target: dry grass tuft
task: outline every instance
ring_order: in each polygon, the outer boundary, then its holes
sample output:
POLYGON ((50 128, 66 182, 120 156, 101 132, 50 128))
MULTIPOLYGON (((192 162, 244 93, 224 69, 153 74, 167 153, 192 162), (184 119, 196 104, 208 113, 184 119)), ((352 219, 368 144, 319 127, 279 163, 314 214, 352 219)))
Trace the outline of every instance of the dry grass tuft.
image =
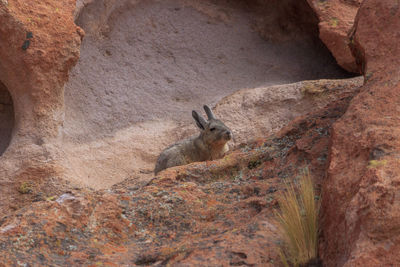
POLYGON ((281 231, 285 244, 281 254, 282 261, 285 266, 289 266, 288 261, 295 266, 304 265, 318 257, 317 249, 318 243, 318 221, 319 203, 315 199, 315 193, 313 183, 309 172, 305 171, 300 180, 298 191, 297 194, 293 184, 286 184, 286 190, 278 200, 281 212, 277 212, 277 217, 281 231))

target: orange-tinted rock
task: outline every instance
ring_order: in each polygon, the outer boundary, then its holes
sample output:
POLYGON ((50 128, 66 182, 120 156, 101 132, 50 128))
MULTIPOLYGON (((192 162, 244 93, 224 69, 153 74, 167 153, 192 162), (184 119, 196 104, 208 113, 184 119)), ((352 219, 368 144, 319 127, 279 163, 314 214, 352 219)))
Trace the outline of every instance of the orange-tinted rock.
POLYGON ((319 19, 319 34, 321 39, 331 52, 340 66, 350 72, 358 73, 360 72, 356 65, 354 56, 353 56, 349 47, 350 39, 348 35, 354 23, 355 16, 360 5, 361 0, 348 0, 350 1, 332 0, 328 1, 322 0, 307 0, 310 6, 312 7, 319 19))
POLYGON ((323 188, 323 232, 324 242, 321 250, 324 263, 328 266, 398 266, 400 262, 400 163, 399 153, 400 141, 400 111, 398 107, 400 99, 400 49, 399 45, 400 13, 399 5, 396 1, 382 0, 365 0, 360 7, 353 34, 354 52, 364 72, 366 82, 361 91, 352 101, 346 113, 333 127, 328 176, 323 188))
POLYGON ((307 165, 311 171, 319 188, 324 178, 332 124, 344 113, 356 90, 338 90, 333 91, 337 98, 323 108, 296 119, 274 136, 248 145, 244 145, 221 160, 191 164, 168 169, 144 185, 138 185, 134 178, 125 181, 109 190, 96 192, 76 189, 60 193, 53 197, 38 201, 17 211, 0 222, 0 261, 6 265, 26 264, 39 265, 113 265, 118 266, 150 265, 221 266, 237 265, 276 266, 280 264, 278 247, 281 241, 275 224, 274 213, 277 204, 276 197, 283 187, 285 181, 295 179, 307 165))
POLYGON ((0 29, 1 37, 0 56, 2 60, 0 66, 0 78, 10 92, 13 98, 17 115, 16 127, 17 135, 29 134, 35 136, 34 132, 39 130, 34 123, 40 123, 47 126, 39 129, 51 136, 55 136, 62 118, 54 118, 52 111, 63 108, 62 93, 63 95, 63 86, 68 77, 68 71, 76 62, 79 56, 80 34, 80 29, 74 24, 72 15, 75 9, 75 1, 71 0, 65 1, 25 1, 11 0, 0 2, 0 29), (46 121, 40 117, 50 116, 46 121))
MULTIPOLYGON (((68 77, 68 70, 77 62, 79 55, 79 48, 83 31, 73 23, 73 13, 75 9, 75 0, 62 1, 36 0, 30 1, 16 0, 0 1, 0 80, 12 98, 14 111, 10 110, 8 120, 15 115, 15 121, 10 145, 1 157, 0 166, 0 213, 4 214, 9 206, 19 207, 26 197, 19 199, 18 188, 23 182, 31 182, 40 187, 47 188, 40 181, 55 177, 61 168, 53 164, 54 153, 52 153, 53 147, 44 145, 48 140, 58 137, 60 128, 63 122, 64 94, 63 87, 68 77)), ((25 196, 32 200, 32 196, 25 196)))
MULTIPOLYGON (((134 2, 110 0, 102 1, 85 0, 73 1, 41 1, 1 0, 0 5, 0 69, 1 91, 9 91, 14 103, 6 106, 0 117, 0 213, 6 213, 8 208, 17 209, 35 199, 38 192, 52 193, 64 183, 61 179, 102 190, 133 175, 141 179, 149 179, 159 152, 167 146, 194 133, 190 112, 204 104, 214 104, 222 97, 242 88, 265 87, 273 83, 283 83, 323 77, 337 78, 348 77, 335 63, 329 52, 318 39, 318 19, 305 1, 253 1, 254 6, 240 1, 139 1, 134 2), (68 80, 69 70, 77 61, 83 30, 74 24, 74 18, 88 33, 82 47, 82 58, 69 80, 74 86, 67 83, 64 97, 64 83, 68 80), (32 187, 31 193, 20 196, 21 187, 32 187), (143 34, 144 39, 135 37, 143 34)), ((295 100, 289 95, 282 97, 271 106, 265 106, 257 112, 269 109, 269 114, 273 114, 278 105, 282 116, 273 116, 273 127, 264 127, 264 121, 252 126, 257 134, 267 135, 295 117, 321 105, 318 99, 309 102, 296 90, 295 100), (293 102, 298 99, 297 108, 293 110, 293 102)))
MULTIPOLYGON (((65 166, 55 160, 65 159, 59 140, 64 108, 63 87, 68 77, 68 71, 77 61, 83 31, 73 23, 75 1, 44 1, 0 0, 0 79, 13 98, 16 120, 11 144, 0 160, 0 214, 8 214, 0 219, 0 265, 32 264, 37 265, 80 265, 84 264, 125 265, 158 263, 165 264, 253 265, 274 266, 279 259, 277 247, 279 240, 273 218, 273 210, 276 204, 275 197, 285 179, 295 177, 308 165, 319 186, 325 176, 332 123, 342 115, 354 93, 354 87, 342 89, 342 85, 331 85, 323 90, 305 91, 305 102, 317 106, 322 104, 316 98, 323 97, 329 106, 297 119, 275 136, 241 148, 220 161, 200 163, 168 170, 145 186, 139 186, 134 178, 103 192, 79 190, 61 181, 67 167, 72 168, 68 157, 65 166)), ((112 154, 102 159, 98 164, 116 164, 120 160, 112 154)), ((83 153, 79 151, 70 158, 81 165, 83 153)), ((282 21, 281 27, 297 25, 295 20, 288 24, 282 21)), ((382 161, 373 162, 373 167, 381 167, 382 161)), ((78 142, 77 146, 88 148, 78 142)), ((95 171, 105 172, 101 167, 95 171)), ((300 109, 303 115, 306 109, 300 109)))

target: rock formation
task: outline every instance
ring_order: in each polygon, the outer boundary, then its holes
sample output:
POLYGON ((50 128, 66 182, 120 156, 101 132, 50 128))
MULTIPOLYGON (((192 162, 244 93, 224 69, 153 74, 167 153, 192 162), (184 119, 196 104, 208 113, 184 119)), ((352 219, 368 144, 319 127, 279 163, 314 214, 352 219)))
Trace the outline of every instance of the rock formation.
MULTIPOLYGON (((145 179, 151 178, 154 163, 160 151, 171 144, 196 132, 191 116, 191 109, 201 110, 203 104, 215 105, 221 99, 241 90, 259 88, 258 91, 268 91, 268 86, 321 78, 341 78, 350 76, 339 69, 329 52, 318 38, 318 19, 305 1, 287 1, 257 2, 177 0, 151 1, 91 1, 79 2, 75 22, 86 31, 81 48, 81 56, 65 87, 65 119, 62 133, 65 156, 60 161, 66 172, 66 177, 74 177, 74 181, 97 189, 106 188, 130 176, 145 179)), ((259 124, 263 131, 276 130, 290 119, 307 111, 313 105, 300 100, 296 108, 282 116, 273 118, 273 127, 259 124)), ((301 99, 301 94, 290 86, 282 86, 280 100, 289 103, 289 99, 301 99)), ((269 109, 266 104, 258 111, 269 109)))
POLYGON ((191 265, 195 264, 273 266, 279 265, 278 245, 281 241, 276 228, 273 213, 283 182, 295 179, 307 166, 313 175, 318 189, 323 194, 321 256, 326 266, 362 266, 395 265, 399 263, 400 226, 398 136, 399 117, 397 105, 400 84, 399 5, 390 0, 333 1, 255 1, 250 4, 244 2, 179 0, 157 1, 74 0, 0 0, 0 215, 0 266, 21 265, 191 265), (191 109, 204 103, 215 104, 215 113, 234 130, 236 137, 232 153, 217 161, 197 163, 166 170, 154 178, 152 168, 157 155, 165 146, 194 132, 189 118, 191 109), (340 66, 351 72, 364 72, 365 84, 359 79, 301 81, 305 79, 347 78, 352 76, 338 69, 328 51, 317 38, 318 34, 340 66), (190 26, 201 30, 190 32, 190 26))
POLYGON ((398 3, 390 1, 365 0, 359 9, 352 36, 353 50, 364 73, 366 81, 360 92, 352 101, 346 113, 333 127, 332 144, 330 151, 330 162, 327 179, 323 189, 324 194, 323 203, 324 221, 323 228, 323 260, 329 266, 397 266, 400 262, 400 233, 399 164, 398 150, 400 143, 398 104, 400 93, 399 73, 400 65, 400 49, 398 45, 400 38, 398 31, 400 24, 400 11, 398 3))
POLYGON ((328 1, 320 0, 306 0, 313 9, 317 15, 319 20, 319 35, 321 39, 331 52, 340 66, 351 72, 360 73, 360 71, 355 62, 355 59, 352 53, 349 45, 351 41, 349 35, 354 22, 355 17, 361 2, 361 0, 350 0, 346 1, 338 0, 332 0, 328 1))
POLYGON ((102 190, 95 193, 82 189, 74 189, 47 197, 21 209, 1 221, 0 230, 0 262, 6 265, 33 263, 44 265, 128 265, 132 266, 195 265, 235 265, 276 266, 280 264, 278 245, 280 241, 273 212, 277 204, 276 198, 285 182, 300 174, 308 166, 317 179, 318 189, 324 180, 325 170, 328 163, 328 149, 332 124, 342 116, 358 88, 352 82, 349 86, 342 85, 332 86, 327 90, 322 86, 316 86, 313 94, 307 97, 324 97, 328 91, 333 100, 322 108, 296 119, 275 135, 266 139, 244 145, 219 161, 196 163, 169 169, 147 183, 139 184, 136 179, 128 179, 107 190, 102 190))
MULTIPOLYGON (((75 9, 75 1, 71 0, 63 1, 13 1, 1 0, 0 5, 0 88, 1 96, 7 98, 6 89, 12 98, 15 120, 10 145, 1 157, 0 164, 0 214, 7 214, 8 208, 23 205, 25 199, 19 199, 17 190, 18 184, 28 181, 33 181, 41 187, 46 188, 42 182, 52 178, 60 171, 60 167, 54 166, 54 145, 50 145, 59 137, 59 131, 63 124, 64 94, 63 87, 68 78, 68 71, 78 60, 80 42, 84 32, 74 24, 72 15, 75 9)), ((9 122, 6 128, 12 125, 12 112, 8 106, 2 116, 6 115, 9 122)), ((1 138, 6 137, 9 133, 4 134, 2 129, 1 138)), ((2 144, 8 143, 9 139, 5 138, 2 144)), ((1 121, 0 126, 4 127, 5 122, 1 121)))
MULTIPOLYGON (((39 191, 47 191, 53 180, 63 184, 70 182, 78 186, 89 186, 96 189, 106 188, 131 176, 149 180, 158 153, 166 146, 194 132, 190 116, 191 109, 207 104, 215 104, 222 98, 240 89, 263 88, 273 84, 294 82, 306 79, 349 77, 335 65, 328 51, 318 39, 318 20, 306 2, 286 1, 281 7, 277 0, 267 7, 264 1, 250 5, 235 3, 178 0, 160 1, 82 1, 74 2, 32 1, 28 4, 22 1, 0 1, 0 43, 0 71, 1 91, 8 90, 13 100, 13 112, 9 104, 2 114, 8 122, 1 122, 1 147, 0 174, 0 211, 23 206, 27 198, 34 199, 29 195, 19 196, 18 189, 22 184, 29 183, 39 191), (84 32, 74 21, 85 29, 87 33, 80 48, 84 32), (136 28, 131 25, 142 25, 136 28)), ((259 126, 271 133, 292 118, 309 110, 305 108, 292 113, 288 112, 280 122, 275 119, 273 127, 259 126)), ((300 94, 289 87, 287 91, 297 94, 293 98, 300 99, 300 94)))

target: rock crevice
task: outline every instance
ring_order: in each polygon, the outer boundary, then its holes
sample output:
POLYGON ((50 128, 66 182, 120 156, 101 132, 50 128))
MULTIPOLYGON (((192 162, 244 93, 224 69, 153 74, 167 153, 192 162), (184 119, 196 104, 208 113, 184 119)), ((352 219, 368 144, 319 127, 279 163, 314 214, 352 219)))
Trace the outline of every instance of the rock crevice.
POLYGON ((13 104, 12 99, 7 89, 4 84, 0 82, 0 157, 7 148, 11 140, 11 137, 14 124, 14 115, 13 104))
POLYGON ((394 266, 399 264, 400 223, 399 172, 400 174, 398 150, 400 146, 399 118, 400 84, 399 76, 400 62, 400 54, 398 29, 400 28, 400 12, 398 3, 391 1, 365 0, 362 4, 357 16, 352 36, 354 53, 365 75, 365 83, 360 92, 352 101, 345 115, 334 125, 330 155, 331 160, 328 171, 328 178, 324 185, 323 210, 324 216, 323 233, 324 239, 323 254, 324 262, 329 266, 394 266))

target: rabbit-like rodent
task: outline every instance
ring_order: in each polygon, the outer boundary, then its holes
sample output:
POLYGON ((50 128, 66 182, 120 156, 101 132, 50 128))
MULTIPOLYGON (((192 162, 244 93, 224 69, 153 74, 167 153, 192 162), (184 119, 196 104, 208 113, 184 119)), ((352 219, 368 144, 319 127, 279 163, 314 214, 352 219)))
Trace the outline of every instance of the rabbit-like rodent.
POLYGON ((200 114, 193 110, 192 115, 200 131, 200 135, 196 136, 178 142, 165 149, 159 156, 154 170, 155 174, 165 169, 170 167, 183 165, 195 162, 218 159, 223 157, 224 155, 229 149, 227 142, 232 139, 232 132, 223 122, 215 118, 214 114, 208 106, 204 104, 204 109, 208 118, 207 122, 200 114))

